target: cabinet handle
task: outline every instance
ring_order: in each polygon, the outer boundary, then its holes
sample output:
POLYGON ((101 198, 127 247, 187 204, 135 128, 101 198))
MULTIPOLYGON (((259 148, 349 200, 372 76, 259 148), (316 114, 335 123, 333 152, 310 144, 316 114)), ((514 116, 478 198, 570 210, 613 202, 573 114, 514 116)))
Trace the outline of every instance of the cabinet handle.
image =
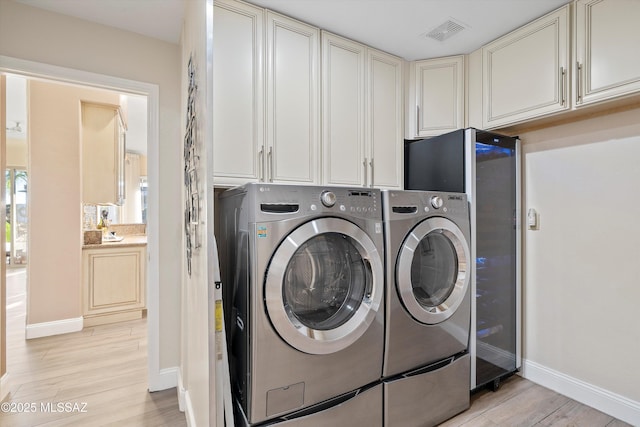
POLYGON ((372 157, 369 162, 371 174, 371 182, 370 186, 373 187, 374 185, 374 160, 372 157))
POLYGON ((565 86, 566 72, 564 67, 560 67, 560 90, 561 106, 565 106, 566 101, 565 96, 565 86))
POLYGON ((273 160, 273 151, 272 147, 269 147, 268 157, 269 159, 269 182, 273 182, 274 158, 273 160))
POLYGON ((420 108, 417 104, 416 109, 416 136, 419 136, 420 132, 420 108))
POLYGON ((265 180, 264 171, 264 144, 260 149, 258 155, 259 153, 259 172, 258 177, 259 181, 263 181, 265 180))
POLYGON ((576 101, 577 103, 581 103, 582 99, 581 93, 582 81, 582 64, 579 62, 577 62, 577 80, 576 101))
POLYGON ((364 186, 367 187, 368 180, 367 167, 367 158, 365 157, 363 161, 364 175, 364 186))

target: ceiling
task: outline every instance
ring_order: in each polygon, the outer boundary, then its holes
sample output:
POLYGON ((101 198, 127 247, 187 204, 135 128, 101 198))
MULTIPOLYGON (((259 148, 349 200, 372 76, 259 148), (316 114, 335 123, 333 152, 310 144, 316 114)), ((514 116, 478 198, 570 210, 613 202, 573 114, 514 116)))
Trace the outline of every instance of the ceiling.
MULTIPOLYGON (((488 42, 571 1, 569 0, 250 0, 249 2, 290 16, 335 33, 402 57, 411 60, 470 53, 488 42), (463 30, 444 42, 426 38, 426 34, 446 21, 451 21, 462 26, 463 30)), ((184 13, 184 2, 193 0, 13 0, 20 3, 141 34, 173 43, 179 43, 184 13)))
MULTIPOLYGON (((410 60, 424 59, 470 53, 487 43, 571 1, 569 0, 249 0, 253 4, 276 11, 329 31, 410 60), (425 36, 447 21, 463 29, 442 42, 425 36)), ((175 44, 180 42, 185 2, 202 0, 13 0, 23 4, 140 34, 175 44)), ((13 127, 17 121, 26 126, 26 102, 20 99, 20 89, 11 90, 8 86, 7 127, 13 127)))
POLYGON ((409 60, 415 60, 470 53, 487 43, 569 2, 571 0, 250 0, 250 2, 301 20, 332 32, 409 60), (426 35, 447 21, 463 26, 463 30, 443 41, 427 38, 426 35))

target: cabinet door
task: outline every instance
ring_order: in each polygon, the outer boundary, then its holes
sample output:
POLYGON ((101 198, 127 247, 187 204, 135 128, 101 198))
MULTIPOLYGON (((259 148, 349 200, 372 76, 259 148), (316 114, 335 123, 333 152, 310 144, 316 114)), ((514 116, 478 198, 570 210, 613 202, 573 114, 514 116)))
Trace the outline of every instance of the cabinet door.
POLYGON ((416 125, 415 136, 420 137, 438 135, 464 127, 464 56, 455 56, 430 60, 418 61, 414 63, 416 108, 415 109, 416 125))
POLYGON ((263 46, 263 10, 249 5, 231 0, 216 0, 214 4, 213 73, 213 140, 214 184, 227 186, 243 184, 247 182, 264 180, 264 151, 263 46))
POLYGON ((267 119, 267 174, 269 182, 292 183, 319 183, 319 80, 319 29, 267 10, 267 101, 266 105, 267 119))
POLYGON ((104 104, 82 103, 82 165, 83 203, 96 204, 122 204, 119 194, 121 174, 123 162, 119 157, 124 155, 121 149, 118 106, 104 104))
POLYGON ((112 314, 118 312, 145 309, 145 258, 146 248, 140 247, 83 249, 84 301, 84 316, 95 316, 112 314))
POLYGON ((367 50, 367 131, 366 135, 369 157, 369 177, 367 182, 370 186, 401 189, 403 185, 402 155, 403 151, 403 80, 402 59, 373 49, 367 50))
POLYGON ((600 0, 578 0, 575 5, 576 25, 576 70, 574 82, 576 89, 575 101, 577 106, 626 95, 640 91, 640 28, 637 21, 640 16, 640 1, 600 0))
POLYGON ((569 6, 567 5, 483 47, 484 111, 484 128, 494 128, 569 109, 568 94, 569 34, 569 6))
POLYGON ((323 31, 322 36, 322 111, 323 131, 322 135, 323 155, 323 183, 333 185, 351 185, 359 186, 364 184, 368 162, 364 153, 365 75, 365 46, 323 31))

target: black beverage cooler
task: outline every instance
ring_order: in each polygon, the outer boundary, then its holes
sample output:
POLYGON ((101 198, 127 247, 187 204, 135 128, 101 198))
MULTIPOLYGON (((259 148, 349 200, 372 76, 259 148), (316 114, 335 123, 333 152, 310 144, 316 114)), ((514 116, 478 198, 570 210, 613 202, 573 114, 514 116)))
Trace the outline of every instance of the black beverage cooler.
POLYGON ((472 357, 471 376, 471 390, 488 385, 496 389, 503 378, 517 371, 521 365, 520 320, 521 258, 520 237, 520 141, 516 138, 470 128, 431 138, 405 142, 405 189, 455 192, 466 193, 470 203, 471 239, 470 246, 475 263, 472 273, 472 317, 470 351, 472 357))

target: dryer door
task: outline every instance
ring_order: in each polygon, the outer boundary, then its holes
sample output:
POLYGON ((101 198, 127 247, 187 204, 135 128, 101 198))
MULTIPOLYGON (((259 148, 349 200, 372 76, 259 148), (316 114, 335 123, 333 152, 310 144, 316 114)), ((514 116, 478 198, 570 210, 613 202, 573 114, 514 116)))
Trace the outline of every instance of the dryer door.
POLYGON ((301 351, 313 354, 328 354, 344 349, 358 339, 368 328, 380 307, 383 290, 383 270, 381 257, 374 243, 364 231, 349 221, 336 218, 320 218, 304 224, 288 235, 274 253, 269 265, 265 280, 265 294, 267 311, 273 325, 279 334, 288 344, 301 351))
POLYGON ((467 294, 471 272, 469 245, 459 227, 453 222, 445 218, 433 217, 420 222, 407 236, 401 247, 396 266, 396 278, 397 290, 404 306, 415 319, 424 324, 437 324, 452 316, 467 294))

